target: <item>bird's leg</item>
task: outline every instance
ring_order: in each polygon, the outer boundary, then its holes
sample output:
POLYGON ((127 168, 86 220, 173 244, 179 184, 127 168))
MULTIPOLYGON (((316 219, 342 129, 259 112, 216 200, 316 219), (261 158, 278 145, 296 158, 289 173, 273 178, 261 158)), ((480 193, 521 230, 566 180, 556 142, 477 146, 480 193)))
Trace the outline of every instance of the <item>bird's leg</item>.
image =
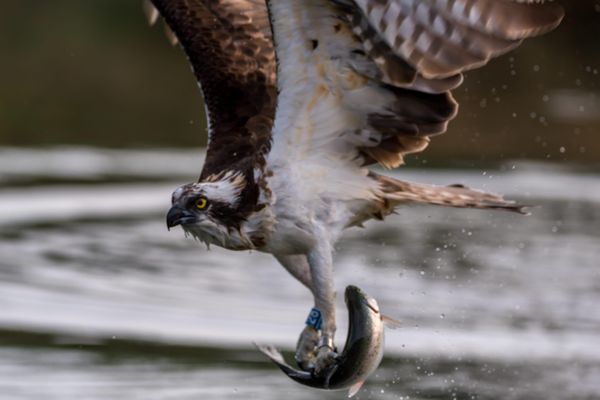
MULTIPOLYGON (((316 358, 320 335, 320 332, 315 324, 307 324, 299 336, 296 347, 295 359, 299 367, 307 371, 313 369, 315 365, 316 358)), ((275 257, 289 273, 303 284, 314 294, 311 273, 306 255, 300 254, 298 255, 279 255, 275 257)))
POLYGON ((336 329, 335 312, 335 294, 333 280, 332 249, 329 239, 326 235, 322 235, 317 242, 318 244, 308 253, 308 262, 310 267, 313 289, 313 293, 315 300, 315 308, 319 310, 322 316, 322 321, 321 336, 319 340, 318 349, 314 372, 317 376, 326 374, 328 370, 333 364, 337 356, 334 344, 334 337, 336 329))
POLYGON ((307 258, 304 254, 298 254, 296 255, 275 255, 276 258, 285 269, 295 278, 299 281, 305 286, 312 292, 314 293, 310 267, 308 263, 307 258))

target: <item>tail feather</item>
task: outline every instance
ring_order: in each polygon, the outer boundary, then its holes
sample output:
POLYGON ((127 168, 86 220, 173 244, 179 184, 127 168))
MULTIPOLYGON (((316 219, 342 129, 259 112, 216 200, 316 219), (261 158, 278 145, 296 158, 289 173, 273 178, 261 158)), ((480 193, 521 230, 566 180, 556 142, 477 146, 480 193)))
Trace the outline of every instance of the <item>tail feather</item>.
POLYGON ((441 186, 403 181, 370 172, 369 175, 380 183, 384 198, 392 206, 402 203, 410 202, 464 208, 489 209, 499 209, 518 213, 528 215, 527 205, 518 204, 513 201, 506 200, 500 195, 495 194, 469 188, 463 185, 458 184, 446 186, 441 186))

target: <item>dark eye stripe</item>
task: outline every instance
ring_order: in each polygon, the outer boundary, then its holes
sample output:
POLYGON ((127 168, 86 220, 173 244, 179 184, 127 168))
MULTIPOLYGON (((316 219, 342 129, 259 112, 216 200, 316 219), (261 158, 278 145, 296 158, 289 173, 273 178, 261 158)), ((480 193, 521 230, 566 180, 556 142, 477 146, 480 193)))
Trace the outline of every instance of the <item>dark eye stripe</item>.
POLYGON ((206 197, 204 196, 195 196, 187 200, 186 204, 186 208, 191 209, 195 209, 197 208, 196 205, 199 200, 203 198, 206 199, 206 197))

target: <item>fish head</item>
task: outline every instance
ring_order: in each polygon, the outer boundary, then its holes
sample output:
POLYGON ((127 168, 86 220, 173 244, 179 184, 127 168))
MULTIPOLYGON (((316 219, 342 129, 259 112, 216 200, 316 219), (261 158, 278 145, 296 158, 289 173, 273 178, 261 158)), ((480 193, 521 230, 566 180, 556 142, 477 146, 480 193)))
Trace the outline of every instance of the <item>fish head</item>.
POLYGON ((376 314, 380 314, 379 307, 377 301, 362 290, 356 286, 350 285, 346 287, 345 294, 345 301, 349 309, 351 308, 355 310, 360 309, 364 309, 365 305, 371 311, 376 314))

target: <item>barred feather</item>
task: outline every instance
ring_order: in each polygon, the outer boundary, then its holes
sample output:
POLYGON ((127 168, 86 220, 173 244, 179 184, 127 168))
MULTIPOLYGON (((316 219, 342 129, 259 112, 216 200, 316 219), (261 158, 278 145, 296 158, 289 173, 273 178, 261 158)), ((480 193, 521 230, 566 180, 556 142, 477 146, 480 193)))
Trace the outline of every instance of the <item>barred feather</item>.
MULTIPOLYGON (((489 59, 509 51, 518 45, 522 39, 547 32, 557 26, 563 15, 562 8, 555 4, 527 3, 503 0, 356 0, 357 12, 366 19, 368 24, 379 38, 388 46, 392 53, 403 58, 411 66, 426 78, 436 79, 448 77, 485 64, 489 59)), ((365 22, 354 25, 362 30, 366 40, 373 40, 371 35, 364 28, 365 22)))
POLYGON ((370 176, 380 184, 381 198, 384 202, 385 206, 381 212, 386 213, 390 211, 399 204, 406 203, 416 203, 437 205, 464 208, 489 209, 501 209, 527 215, 527 205, 518 204, 513 201, 506 200, 500 195, 469 188, 462 185, 456 185, 442 186, 402 181, 370 172, 370 176))

